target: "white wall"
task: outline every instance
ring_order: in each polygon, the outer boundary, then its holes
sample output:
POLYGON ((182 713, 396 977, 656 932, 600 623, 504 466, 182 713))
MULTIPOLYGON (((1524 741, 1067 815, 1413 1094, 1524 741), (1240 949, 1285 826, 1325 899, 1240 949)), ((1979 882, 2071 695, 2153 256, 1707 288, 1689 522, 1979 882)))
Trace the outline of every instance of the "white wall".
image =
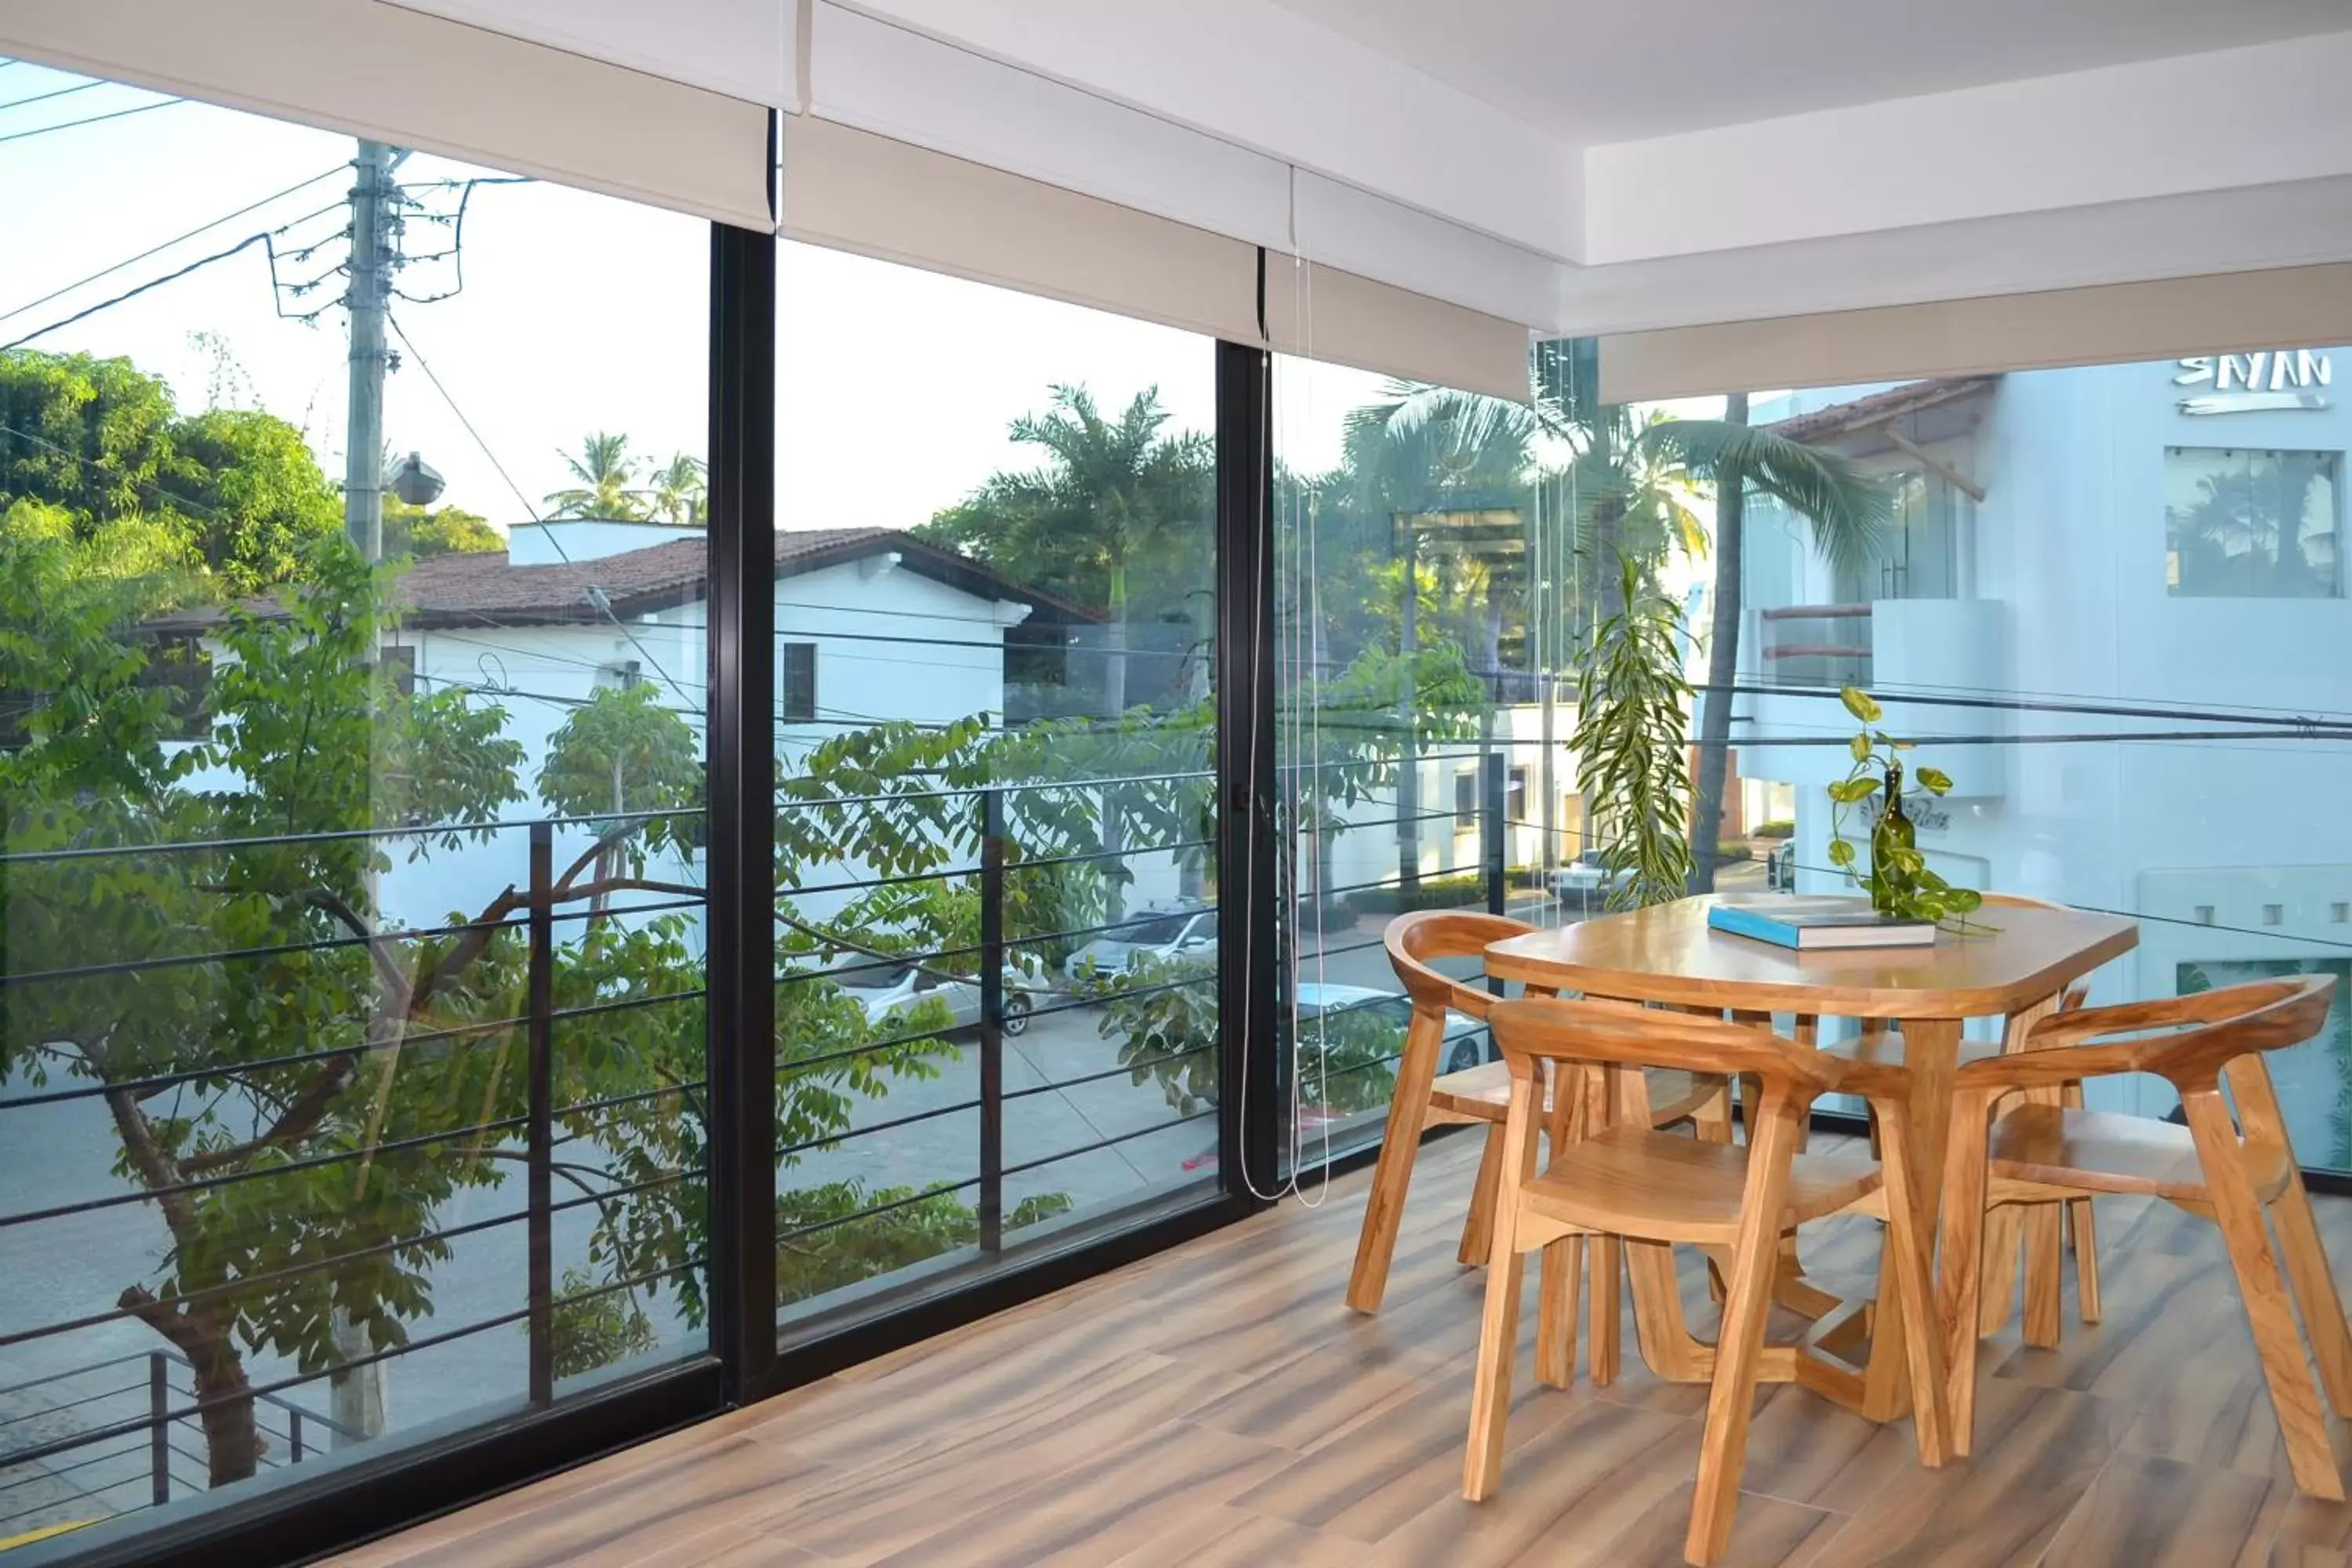
MULTIPOLYGON (((2198 388, 2177 386, 2169 362, 2010 374, 1964 459, 1989 494, 1977 510, 1972 565, 1978 595, 1998 605, 2001 648, 1952 650, 1950 687, 2071 704, 2156 710, 2150 713, 2019 712, 1909 704, 1888 714, 1897 732, 2013 732, 2024 744, 1922 749, 1958 781, 1946 826, 1919 833, 1919 844, 1951 871, 1980 867, 1988 886, 2138 915, 2143 947, 2096 977, 2095 1001, 2173 994, 2184 961, 2352 957, 2352 925, 2335 917, 2352 889, 2352 742, 2226 738, 2232 726, 2194 715, 2242 712, 2253 727, 2276 727, 2301 714, 2343 721, 2352 714, 2352 598, 2199 598, 2167 592, 2164 458, 2168 445, 2331 451, 2352 449, 2352 416, 2337 383, 2327 409, 2189 416, 2177 405, 2198 388), (2186 731, 2216 738, 2084 742, 2062 737, 2186 731)), ((1819 786, 1844 769, 1834 752, 1742 744, 1742 756, 1759 774, 1800 782, 1800 863, 1825 866, 1827 802, 1819 786)), ((1834 732, 1851 728, 1833 702, 1757 699, 1757 733, 1834 732)), ((2319 1149, 2336 1082, 2332 1066, 2306 1058, 2299 1122, 2296 1136, 2319 1149)), ((2150 1083, 2116 1093, 2141 1109, 2162 1110, 2169 1096, 2150 1083)), ((1815 407, 1860 389, 1805 395, 1815 407)), ((1828 888, 1833 879, 1810 872, 1800 886, 1828 888)), ((2334 350, 2334 363, 2352 371, 2352 352, 2334 350)), ((1957 607, 1895 605, 1940 616, 1957 607)))

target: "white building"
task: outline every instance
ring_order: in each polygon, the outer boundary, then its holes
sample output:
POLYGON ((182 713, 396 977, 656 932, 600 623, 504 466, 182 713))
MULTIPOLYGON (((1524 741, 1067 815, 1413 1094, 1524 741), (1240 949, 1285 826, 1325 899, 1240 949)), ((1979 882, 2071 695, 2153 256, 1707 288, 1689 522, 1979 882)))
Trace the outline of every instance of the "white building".
MULTIPOLYGON (((1769 506, 1749 512, 1741 673, 1734 736, 1744 774, 1796 785, 1798 886, 1828 888, 1829 784, 1850 765, 1838 740, 1854 728, 1821 689, 1853 681, 1881 696, 1890 732, 1923 738, 1916 756, 1957 781, 1948 800, 1915 803, 1922 850, 1955 883, 2027 893, 2137 916, 2140 949, 2100 973, 2094 1000, 2168 995, 2284 965, 2347 972, 2352 930, 2352 730, 2314 733, 2304 719, 2342 726, 2352 714, 2352 607, 2337 548, 2352 417, 2331 387, 2341 351, 2305 349, 1805 392, 1757 406, 1759 417, 1900 478, 1897 527, 1868 572, 1838 574, 1810 546, 1804 526, 1769 506), (1766 686, 1805 686, 1811 695, 1760 693, 1766 686)), ((2352 1092, 2352 1038, 2339 1016, 2287 1069, 2296 1142, 2315 1163, 2346 1164, 2352 1128, 2336 1126, 2340 1097, 2352 1092)), ((2160 1111, 2169 1096, 2147 1084, 2137 1103, 2160 1111)))

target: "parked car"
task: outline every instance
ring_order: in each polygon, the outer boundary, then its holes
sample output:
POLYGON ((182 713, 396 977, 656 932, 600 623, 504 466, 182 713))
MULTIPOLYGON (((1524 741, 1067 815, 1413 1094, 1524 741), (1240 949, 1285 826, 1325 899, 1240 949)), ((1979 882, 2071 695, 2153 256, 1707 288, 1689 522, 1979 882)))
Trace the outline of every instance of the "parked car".
POLYGON ((1553 871, 1551 879, 1551 890, 1558 897, 1594 895, 1605 896, 1622 882, 1630 879, 1630 872, 1612 872, 1603 863, 1602 851, 1587 848, 1573 860, 1553 871))
POLYGON ((1074 984, 1121 973, 1149 959, 1164 960, 1178 957, 1213 958, 1217 936, 1217 914, 1213 909, 1191 908, 1149 911, 1093 939, 1069 955, 1064 969, 1074 984))
MULTIPOLYGON (((1302 1022, 1328 1011, 1363 1011, 1394 1024, 1400 1047, 1411 1019, 1412 1005, 1406 997, 1360 985, 1303 982, 1296 987, 1297 1008, 1302 1022)), ((1442 1073, 1462 1071, 1499 1057, 1486 1025, 1449 1008, 1444 1027, 1444 1046, 1438 1070, 1442 1073)))
MULTIPOLYGON (((840 989, 861 1005, 871 1026, 912 1013, 920 1003, 936 998, 948 1005, 953 1028, 978 1027, 982 1021, 981 987, 978 979, 959 977, 912 963, 884 965, 867 963, 841 969, 840 989)), ((1039 984, 1008 965, 1004 973, 1004 1035, 1018 1036, 1028 1028, 1039 984)))
POLYGON ((1794 892, 1796 884, 1795 846, 1793 840, 1784 840, 1769 852, 1766 863, 1767 884, 1769 890, 1794 892))

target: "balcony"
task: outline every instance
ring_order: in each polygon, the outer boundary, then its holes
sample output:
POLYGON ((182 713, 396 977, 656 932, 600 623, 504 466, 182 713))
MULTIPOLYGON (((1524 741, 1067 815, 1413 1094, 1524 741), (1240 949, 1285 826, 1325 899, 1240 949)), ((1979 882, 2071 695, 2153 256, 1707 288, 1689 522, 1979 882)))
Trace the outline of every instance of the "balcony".
MULTIPOLYGON (((1746 734, 1736 734, 1746 774, 1805 785, 1823 785, 1845 773, 1847 762, 1840 742, 1849 728, 1832 696, 1843 685, 1861 686, 1880 698, 1888 731, 1912 738, 1952 731, 1958 709, 1903 700, 1906 695, 1946 697, 2006 690, 2012 652, 2008 605, 1995 600, 1884 598, 1871 603, 1781 606, 1751 611, 1744 647, 1754 650, 1742 680, 1765 689, 1745 695, 1737 710, 1748 722, 1746 734)), ((2004 710, 1971 709, 1960 725, 1974 735, 2007 733, 2011 721, 2004 710)), ((1948 769, 1968 779, 1971 796, 1999 796, 2006 792, 1998 771, 1948 769)))

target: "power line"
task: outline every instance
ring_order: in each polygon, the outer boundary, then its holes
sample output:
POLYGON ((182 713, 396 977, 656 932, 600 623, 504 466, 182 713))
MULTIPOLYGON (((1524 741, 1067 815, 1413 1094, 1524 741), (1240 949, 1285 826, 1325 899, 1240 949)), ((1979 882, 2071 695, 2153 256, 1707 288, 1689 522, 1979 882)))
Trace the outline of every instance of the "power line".
POLYGON ((131 116, 178 104, 186 100, 177 98, 167 98, 159 101, 74 121, 54 124, 0 137, 1 144, 131 116))
POLYGON ((266 232, 248 237, 234 246, 190 263, 177 269, 89 307, 0 346, 0 353, 10 351, 168 283, 214 263, 233 257, 258 243, 267 247, 271 237, 266 232))
POLYGON ((77 85, 34 95, 25 98, 0 103, 1 111, 83 92, 112 84, 105 81, 92 80, 77 85))
POLYGON ((0 321, 7 321, 155 255, 304 188, 341 173, 349 165, 340 164, 205 223, 8 310, 0 311, 0 321))

